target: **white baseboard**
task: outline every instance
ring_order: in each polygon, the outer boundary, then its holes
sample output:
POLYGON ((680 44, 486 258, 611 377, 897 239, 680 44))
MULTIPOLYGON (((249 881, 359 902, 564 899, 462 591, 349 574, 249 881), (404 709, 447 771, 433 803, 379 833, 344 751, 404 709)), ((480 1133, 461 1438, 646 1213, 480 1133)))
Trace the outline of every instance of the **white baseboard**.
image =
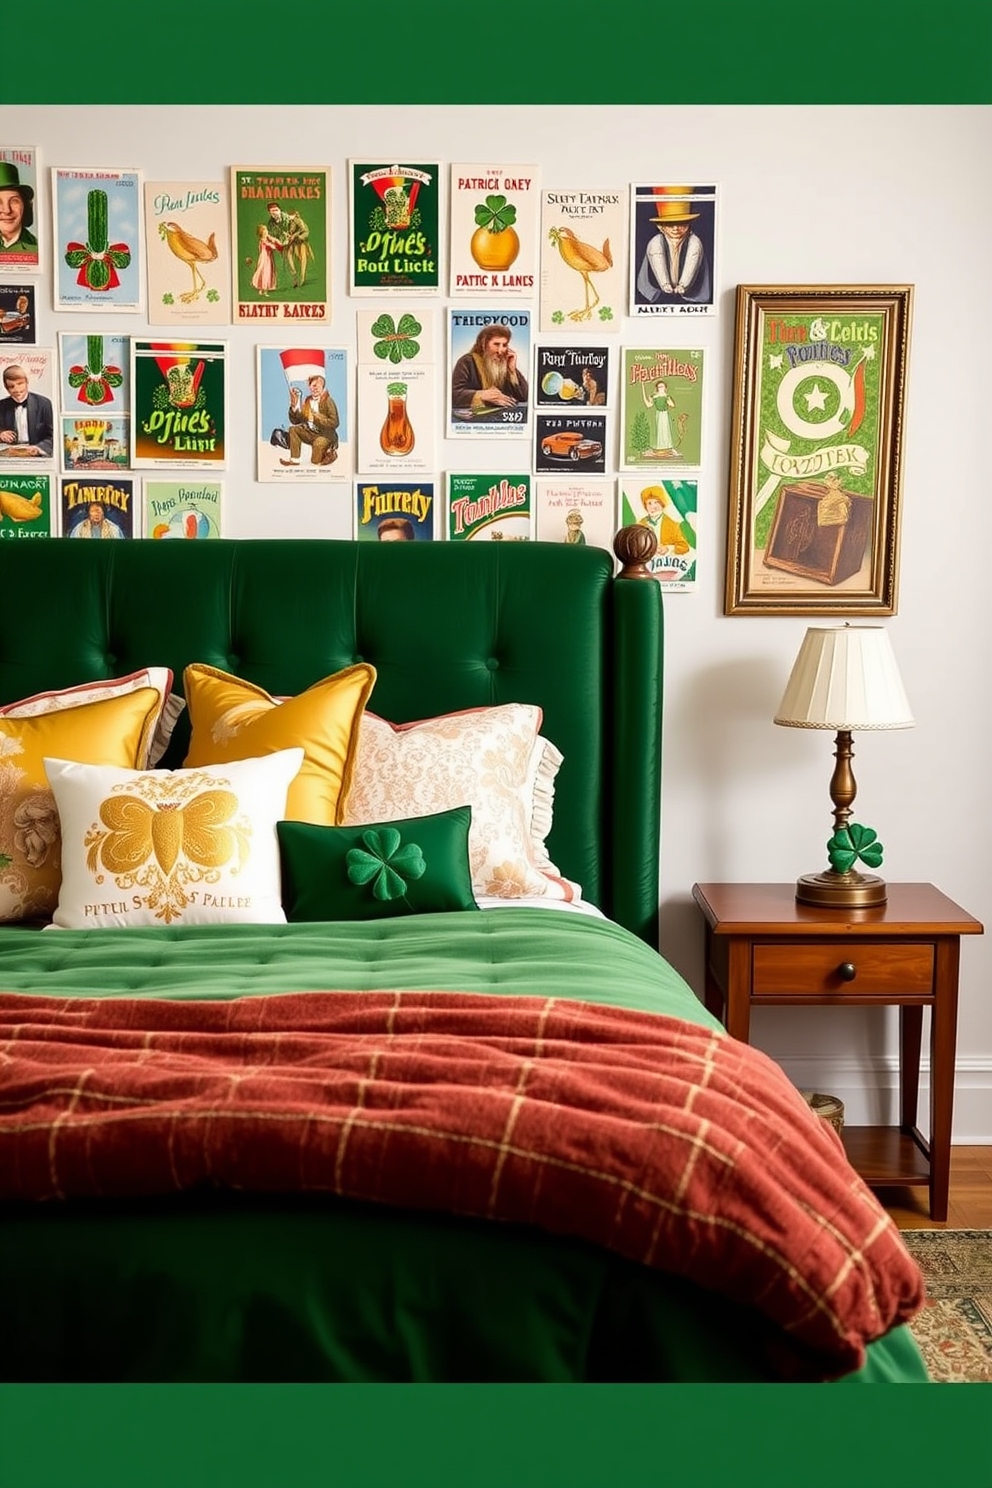
MULTIPOLYGON (((834 1095, 844 1102, 846 1124, 854 1125, 898 1125, 898 1060, 894 1055, 867 1060, 779 1056, 779 1061, 792 1081, 802 1089, 834 1095)), ((956 1145, 992 1145, 992 1059, 973 1059, 956 1064, 952 1141, 956 1145)), ((929 1089, 929 1064, 925 1059, 920 1066, 920 1128, 926 1130, 926 1105, 929 1089)))

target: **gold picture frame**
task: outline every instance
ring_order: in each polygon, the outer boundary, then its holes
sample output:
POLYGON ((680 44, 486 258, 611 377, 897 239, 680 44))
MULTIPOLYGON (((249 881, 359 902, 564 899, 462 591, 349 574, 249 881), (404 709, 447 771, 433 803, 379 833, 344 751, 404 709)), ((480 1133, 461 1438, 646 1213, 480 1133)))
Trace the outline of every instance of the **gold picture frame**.
POLYGON ((725 615, 892 615, 897 606, 900 482, 913 286, 737 286, 725 615))

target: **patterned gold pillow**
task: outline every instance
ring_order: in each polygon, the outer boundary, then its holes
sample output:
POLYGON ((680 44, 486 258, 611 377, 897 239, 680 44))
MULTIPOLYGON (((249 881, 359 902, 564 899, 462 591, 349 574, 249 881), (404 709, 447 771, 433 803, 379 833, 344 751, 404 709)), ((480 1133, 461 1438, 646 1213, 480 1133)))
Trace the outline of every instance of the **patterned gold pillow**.
POLYGON ((563 757, 540 733, 542 711, 535 705, 508 704, 451 714, 397 726, 367 712, 362 719, 352 787, 345 806, 345 823, 351 825, 426 816, 470 804, 472 811, 469 846, 473 890, 477 897, 575 899, 581 896, 580 886, 564 878, 548 856, 543 840, 551 827, 554 778, 563 757))
POLYGON ((297 696, 278 701, 256 685, 203 664, 192 664, 184 670, 184 687, 192 730, 189 750, 184 762, 187 767, 209 765, 265 755, 277 750, 299 746, 304 750, 304 763, 288 794, 286 819, 338 826, 343 819, 343 802, 351 783, 358 724, 376 678, 374 667, 360 662, 316 683, 297 696))
POLYGON ((0 922, 50 918, 56 904, 60 879, 60 840, 58 815, 44 768, 45 756, 56 755, 89 763, 132 768, 145 760, 161 703, 159 690, 145 687, 115 697, 41 715, 22 718, 0 716, 0 922))
POLYGON ((45 765, 58 808, 62 834, 62 882, 53 924, 70 929, 137 927, 161 924, 284 923, 276 822, 284 817, 288 788, 303 763, 303 749, 297 748, 210 768, 151 771, 132 771, 47 758, 45 765))

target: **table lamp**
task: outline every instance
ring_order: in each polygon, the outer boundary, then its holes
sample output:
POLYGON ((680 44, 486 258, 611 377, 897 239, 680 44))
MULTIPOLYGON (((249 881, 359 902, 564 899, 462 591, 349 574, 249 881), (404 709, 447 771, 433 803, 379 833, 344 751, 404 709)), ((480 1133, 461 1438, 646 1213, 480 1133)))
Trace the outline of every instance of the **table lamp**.
POLYGON ((886 903, 886 886, 883 878, 855 870, 857 860, 876 868, 882 861, 882 846, 874 829, 851 821, 856 785, 852 770, 852 730, 885 730, 912 727, 914 723, 887 633, 881 626, 837 626, 808 628, 774 719, 775 724, 808 729, 835 729, 835 764, 829 790, 834 808, 834 832, 827 845, 830 867, 823 872, 804 875, 797 882, 796 897, 799 902, 837 908, 867 907, 886 903))

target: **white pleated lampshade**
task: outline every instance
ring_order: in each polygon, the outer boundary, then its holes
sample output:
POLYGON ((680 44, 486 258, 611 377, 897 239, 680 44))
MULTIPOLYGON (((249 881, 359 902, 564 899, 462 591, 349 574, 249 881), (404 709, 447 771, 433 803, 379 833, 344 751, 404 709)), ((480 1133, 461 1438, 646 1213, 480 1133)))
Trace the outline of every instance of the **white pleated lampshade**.
POLYGON ((914 723, 887 632, 879 626, 809 627, 807 630, 773 722, 792 727, 839 730, 884 730, 911 727, 914 723))

